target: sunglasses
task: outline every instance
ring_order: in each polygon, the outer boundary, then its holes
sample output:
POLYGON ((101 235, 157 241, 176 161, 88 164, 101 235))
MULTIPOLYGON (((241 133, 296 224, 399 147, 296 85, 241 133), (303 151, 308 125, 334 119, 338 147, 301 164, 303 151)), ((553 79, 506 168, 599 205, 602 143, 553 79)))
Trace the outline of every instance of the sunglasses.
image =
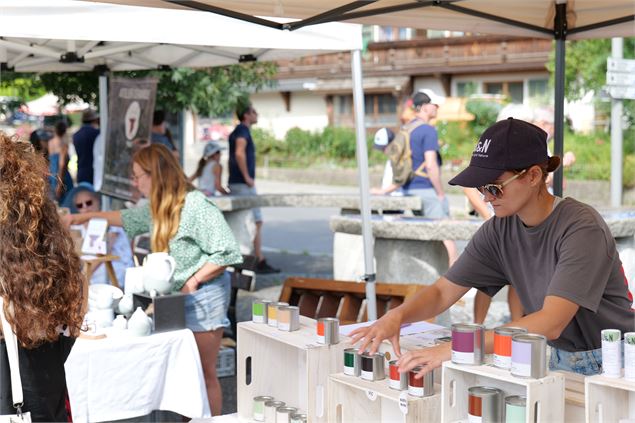
POLYGON ((483 186, 477 188, 479 192, 483 195, 488 193, 496 198, 500 199, 503 195, 503 187, 519 177, 525 173, 528 169, 525 169, 513 176, 504 181, 499 184, 487 184, 483 186))
POLYGON ((93 204, 93 200, 86 200, 88 201, 77 203, 75 203, 75 205, 77 209, 81 209, 85 207, 91 207, 93 204))

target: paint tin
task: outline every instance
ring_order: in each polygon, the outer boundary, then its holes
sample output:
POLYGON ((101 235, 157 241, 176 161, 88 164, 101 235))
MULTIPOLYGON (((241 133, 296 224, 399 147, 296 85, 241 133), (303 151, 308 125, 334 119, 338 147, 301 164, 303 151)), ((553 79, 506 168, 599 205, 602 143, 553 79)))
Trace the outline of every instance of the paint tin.
POLYGON ((253 420, 260 422, 264 422, 265 418, 265 403, 269 401, 273 401, 275 399, 270 396, 256 396, 253 400, 253 420))
POLYGON ((344 374, 352 376, 360 376, 361 372, 361 368, 360 364, 361 358, 357 352, 357 348, 348 348, 344 350, 344 374))
POLYGON ((546 350, 546 337, 541 334, 517 334, 512 336, 512 354, 510 371, 513 376, 538 379, 545 377, 547 373, 546 350))
POLYGON ((505 398, 505 423, 526 423, 526 396, 509 396, 505 398))
POLYGON ((294 414, 298 411, 296 407, 290 407, 285 406, 277 408, 276 413, 276 423, 290 423, 291 419, 290 420, 290 416, 294 414))
POLYGON ((252 321, 255 323, 267 323, 267 319, 268 305, 271 302, 267 300, 262 300, 256 299, 252 304, 252 321))
POLYGON ((511 365, 512 343, 512 335, 526 333, 528 332, 525 328, 513 327, 499 327, 494 330, 494 349, 493 364, 497 367, 505 369, 510 369, 511 365))
POLYGON ((277 409, 286 405, 285 402, 279 401, 266 401, 264 405, 265 407, 265 423, 276 423, 276 417, 277 409))
POLYGON ((625 379, 633 381, 635 378, 635 332, 628 332, 624 334, 624 365, 625 373, 624 375, 625 379))
POLYGON ((320 318, 317 323, 317 342, 321 344, 329 345, 333 345, 339 343, 339 319, 335 318, 320 318))
POLYGON ((270 302, 267 306, 267 314, 268 318, 267 321, 268 325, 273 327, 277 327, 277 315, 278 307, 282 306, 286 306, 290 305, 288 303, 278 302, 270 302))
POLYGON ((296 413, 297 414, 292 414, 290 417, 290 423, 307 423, 307 416, 306 414, 302 414, 296 413))
POLYGON ((607 377, 616 378, 621 377, 622 344, 621 339, 621 331, 616 329, 605 329, 601 331, 602 366, 603 370, 602 375, 607 377))
POLYGON ((417 397, 425 397, 434 395, 434 384, 433 371, 430 371, 421 378, 417 378, 415 377, 422 368, 421 366, 417 366, 408 372, 408 394, 417 397))
POLYGON ((397 390, 408 390, 408 373, 399 373, 398 368, 397 360, 393 360, 388 363, 389 367, 389 388, 397 390))
POLYGON ((503 420, 503 392, 498 388, 479 386, 468 388, 468 423, 501 423, 503 420))
POLYGON ((285 331, 295 331, 300 328, 299 317, 299 308, 296 306, 279 306, 277 312, 277 323, 278 329, 285 331))
POLYGON ((373 381, 382 380, 385 378, 385 373, 384 362, 385 358, 383 354, 379 353, 371 355, 365 353, 360 355, 361 361, 361 378, 367 380, 373 381))
POLYGON ((451 328, 452 334, 452 344, 451 361, 458 364, 479 365, 483 363, 484 353, 484 326, 479 324, 452 324, 451 328))

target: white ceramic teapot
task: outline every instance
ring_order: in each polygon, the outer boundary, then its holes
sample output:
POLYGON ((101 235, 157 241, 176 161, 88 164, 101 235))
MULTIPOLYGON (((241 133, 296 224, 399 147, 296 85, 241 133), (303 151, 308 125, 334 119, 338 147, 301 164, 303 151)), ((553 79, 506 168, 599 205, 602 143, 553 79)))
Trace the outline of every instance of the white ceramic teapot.
POLYGON ((172 284, 171 283, 176 265, 175 260, 168 253, 162 252, 147 254, 143 267, 143 284, 146 292, 151 293, 154 291, 159 294, 165 294, 170 292, 172 284))
POLYGON ((137 307, 136 311, 132 315, 128 321, 127 325, 128 329, 132 335, 137 336, 145 336, 150 335, 152 327, 152 322, 151 318, 147 316, 141 307, 137 307))

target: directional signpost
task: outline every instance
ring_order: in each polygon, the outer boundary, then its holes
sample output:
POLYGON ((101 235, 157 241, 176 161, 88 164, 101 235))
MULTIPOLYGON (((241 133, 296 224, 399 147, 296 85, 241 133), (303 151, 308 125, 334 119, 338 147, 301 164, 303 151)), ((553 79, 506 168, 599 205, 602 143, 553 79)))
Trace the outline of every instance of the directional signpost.
POLYGON ((608 57, 607 62, 607 68, 606 81, 610 95, 613 99, 635 99, 635 59, 625 59, 608 57))

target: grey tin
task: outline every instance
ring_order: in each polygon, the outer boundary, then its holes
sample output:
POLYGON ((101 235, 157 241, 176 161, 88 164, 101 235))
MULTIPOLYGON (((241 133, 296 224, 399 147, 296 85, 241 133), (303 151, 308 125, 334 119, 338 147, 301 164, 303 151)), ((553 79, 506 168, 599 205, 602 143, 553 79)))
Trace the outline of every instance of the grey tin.
MULTIPOLYGON (((424 375, 423 380, 423 397, 433 396, 435 394, 434 381, 434 371, 429 371, 424 375)), ((417 366, 411 370, 408 374, 408 379, 409 381, 410 372, 419 372, 422 368, 421 366, 417 366)), ((412 396, 411 390, 409 385, 408 390, 412 396)))
POLYGON ((392 379, 390 376, 391 373, 390 368, 391 367, 397 364, 397 360, 393 360, 388 363, 389 367, 389 387, 392 389, 403 391, 408 389, 408 377, 409 373, 406 372, 400 373, 400 378, 398 388, 396 383, 397 381, 392 379))
MULTIPOLYGON (((457 362, 457 364, 463 364, 482 365, 485 355, 485 341, 484 337, 485 329, 484 325, 480 324, 459 323, 451 325, 451 330, 454 335, 454 332, 469 333, 473 333, 473 343, 474 363, 465 363, 457 362)), ((455 341, 452 339, 452 349, 454 350, 455 341)))
POLYGON ((384 354, 378 353, 371 355, 365 353, 360 356, 361 366, 361 376, 363 379, 375 381, 379 380, 383 380, 385 377, 385 371, 384 364, 385 358, 384 354), (367 376, 370 372, 371 376, 367 376))
POLYGON ((290 416, 294 414, 298 411, 297 408, 284 406, 285 407, 281 407, 277 408, 276 413, 276 423, 290 423, 290 420, 291 422, 290 416))
POLYGON ((361 358, 358 353, 357 348, 346 348, 343 353, 344 353, 344 373, 348 375, 353 376, 359 377, 361 374, 361 358), (350 357, 352 356, 353 362, 353 366, 346 366, 347 356, 350 357))
POLYGON ((333 345, 339 343, 339 319, 335 318, 330 318, 322 318, 317 322, 321 322, 324 326, 324 345, 333 345))
POLYGON ((529 376, 520 374, 516 374, 512 371, 509 372, 514 376, 519 377, 529 377, 539 379, 545 377, 547 374, 547 367, 546 350, 547 340, 545 336, 538 334, 526 333, 528 334, 518 334, 512 336, 512 369, 513 367, 513 342, 531 343, 531 371, 529 376))
POLYGON ((300 326, 299 317, 300 313, 299 312, 299 307, 295 306, 278 306, 278 313, 276 317, 278 323, 280 319, 279 316, 281 311, 290 313, 289 320, 289 327, 288 331, 294 331, 299 330, 300 326))
POLYGON ((493 387, 479 386, 468 388, 468 394, 472 396, 479 397, 481 400, 481 410, 482 414, 481 419, 481 423, 503 423, 504 407, 504 395, 502 390, 493 387))
POLYGON ((307 416, 306 414, 302 414, 296 413, 297 414, 292 414, 290 417, 290 423, 307 423, 307 416))
POLYGON ((252 308, 252 320, 256 323, 262 323, 267 324, 268 322, 268 305, 272 302, 268 300, 257 299, 253 301, 252 308), (263 305, 263 309, 262 322, 258 322, 254 319, 253 314, 253 305, 256 304, 261 304, 263 305))

